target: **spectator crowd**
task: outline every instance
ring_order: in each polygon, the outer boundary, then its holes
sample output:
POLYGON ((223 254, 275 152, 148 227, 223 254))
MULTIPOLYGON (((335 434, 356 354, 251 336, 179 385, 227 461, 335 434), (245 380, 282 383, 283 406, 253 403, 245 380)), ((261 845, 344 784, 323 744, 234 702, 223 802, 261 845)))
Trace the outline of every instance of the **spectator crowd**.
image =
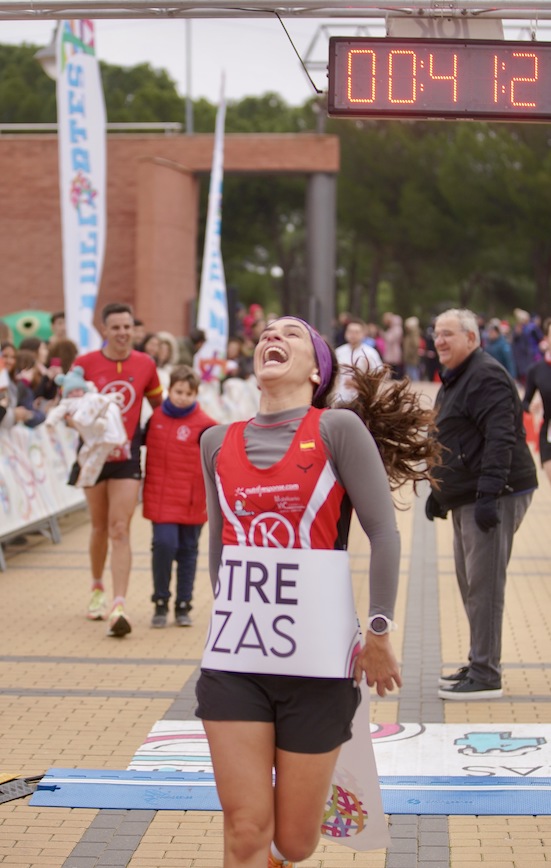
MULTIPOLYGON (((69 373, 79 349, 67 336, 63 311, 51 314, 51 336, 47 341, 35 336, 22 338, 17 344, 7 325, 0 320, 1 366, 5 372, 0 391, 0 422, 4 430, 19 421, 32 428, 44 422, 48 411, 61 399, 60 386, 55 382, 57 375, 69 373)), ((439 363, 434 344, 434 318, 424 328, 417 316, 402 317, 388 310, 381 315, 380 324, 365 321, 344 311, 337 317, 332 335, 324 335, 335 349, 343 366, 360 364, 365 369, 376 370, 385 364, 392 379, 408 378, 412 381, 439 381, 439 363)), ((541 316, 516 308, 508 319, 478 315, 481 347, 504 367, 522 389, 526 386, 528 371, 544 358, 548 346, 541 316)), ((186 336, 177 336, 166 330, 150 331, 142 320, 134 318, 133 348, 154 359, 163 393, 167 394, 172 370, 182 364, 193 367, 195 357, 207 338, 201 329, 192 328, 186 336)), ((234 377, 245 379, 253 375, 253 352, 262 330, 279 315, 265 311, 260 304, 251 304, 248 308, 238 303, 234 319, 234 329, 228 340, 222 380, 234 377)), ((347 393, 342 378, 336 392, 344 398, 347 393)))
MULTIPOLYGON (((106 389, 87 380, 94 379, 78 368, 75 380, 75 362, 80 365, 79 349, 66 333, 64 313, 60 310, 50 316, 51 333, 47 341, 33 335, 15 340, 7 325, 0 319, 0 432, 20 423, 31 429, 49 420, 68 419, 68 383, 73 384, 73 402, 85 394, 85 405, 94 405, 93 394, 106 389)), ((418 316, 405 317, 386 310, 378 323, 367 322, 349 313, 340 313, 335 321, 333 334, 323 336, 335 350, 339 371, 332 399, 334 406, 347 405, 356 398, 357 372, 383 372, 389 381, 440 381, 442 372, 435 343, 435 318, 423 328, 418 316)), ((207 340, 204 331, 193 327, 186 336, 176 336, 167 330, 153 331, 127 309, 115 315, 125 319, 128 341, 119 365, 133 354, 134 366, 147 359, 148 387, 157 382, 157 398, 152 402, 146 388, 143 395, 156 410, 153 418, 178 430, 179 420, 192 411, 203 426, 216 424, 199 407, 201 372, 198 353, 207 340)), ((551 480, 551 465, 546 425, 551 429, 551 382, 548 387, 551 353, 550 319, 542 323, 541 318, 517 307, 508 320, 477 315, 479 346, 508 372, 524 401, 524 412, 534 411, 538 424, 543 416, 540 455, 551 480)), ((175 521, 169 535, 156 511, 147 506, 147 514, 153 521, 154 626, 166 624, 171 563, 179 557, 177 599, 179 623, 190 623, 191 594, 199 534, 206 517, 203 504, 191 512, 175 505, 173 515, 184 516, 184 530, 175 521)), ((238 305, 231 320, 233 324, 222 369, 222 386, 235 378, 247 380, 253 376, 253 353, 262 335, 280 314, 265 311, 260 304, 238 305)), ((147 423, 152 408, 138 416, 129 432, 125 409, 122 413, 128 436, 127 448, 140 465, 136 450, 151 438, 152 428, 147 423)), ((103 558, 94 578, 92 617, 104 618, 103 558)), ((81 436, 81 466, 92 445, 95 456, 99 453, 98 424, 105 427, 105 420, 92 418, 92 443, 87 442, 77 424, 73 424, 81 436)), ((159 472, 159 464, 148 462, 145 483, 146 495, 148 490, 147 473, 159 472)), ((83 469, 75 465, 75 479, 88 479, 83 469)), ((130 478, 139 480, 140 470, 133 466, 130 478)), ((110 465, 111 454, 105 442, 103 453, 110 465)), ((131 630, 125 616, 123 635, 131 630)), ((123 591, 115 597, 124 602, 125 582, 123 591)), ((106 351, 110 345, 113 335, 106 338, 106 351)), ((134 507, 128 509, 128 523, 134 507)), ((87 495, 96 488, 85 488, 87 495)), ((94 412, 105 413, 98 406, 94 412)), ((197 453, 192 460, 197 467, 197 453)))

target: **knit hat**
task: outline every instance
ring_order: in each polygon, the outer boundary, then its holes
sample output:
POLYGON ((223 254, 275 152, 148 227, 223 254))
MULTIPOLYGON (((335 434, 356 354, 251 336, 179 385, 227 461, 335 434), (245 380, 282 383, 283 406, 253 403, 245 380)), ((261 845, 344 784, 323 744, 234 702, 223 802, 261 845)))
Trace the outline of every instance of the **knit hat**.
POLYGON ((84 379, 84 370, 81 366, 76 366, 66 374, 60 374, 55 377, 55 382, 61 387, 62 397, 65 398, 69 397, 72 392, 78 390, 89 391, 89 385, 84 379))

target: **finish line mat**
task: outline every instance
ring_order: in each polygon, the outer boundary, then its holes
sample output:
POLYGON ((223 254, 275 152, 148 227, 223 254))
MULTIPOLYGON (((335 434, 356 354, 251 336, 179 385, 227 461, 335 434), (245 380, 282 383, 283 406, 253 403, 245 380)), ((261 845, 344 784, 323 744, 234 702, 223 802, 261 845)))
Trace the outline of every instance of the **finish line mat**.
MULTIPOLYGON (((403 814, 530 815, 550 815, 551 809, 551 724, 370 724, 385 813, 403 814)), ((125 771, 51 769, 42 780, 31 800, 31 805, 74 807, 206 810, 220 810, 206 735, 200 721, 163 721, 156 723, 125 771)), ((352 811, 350 806, 341 806, 339 800, 347 790, 338 792, 334 808, 335 816, 352 811)), ((329 833, 338 838, 338 830, 329 833)))
MULTIPOLYGON (((213 775, 205 772, 183 772, 177 773, 60 769, 50 769, 42 779, 30 801, 32 806, 113 809, 188 810, 219 811, 220 805, 216 792, 213 775)), ((413 777, 381 776, 380 781, 385 814, 504 815, 545 815, 551 813, 551 778, 538 777, 520 781, 516 778, 506 777, 487 778, 428 776, 413 777)))
MULTIPOLYGON (((371 735, 379 776, 438 776, 517 777, 521 783, 526 778, 550 776, 551 772, 551 725, 537 724, 497 724, 493 723, 461 724, 370 724, 371 735)), ((187 771, 194 772, 213 772, 207 740, 202 724, 198 721, 161 720, 155 724, 144 743, 139 747, 128 768, 133 771, 156 772, 187 771)))

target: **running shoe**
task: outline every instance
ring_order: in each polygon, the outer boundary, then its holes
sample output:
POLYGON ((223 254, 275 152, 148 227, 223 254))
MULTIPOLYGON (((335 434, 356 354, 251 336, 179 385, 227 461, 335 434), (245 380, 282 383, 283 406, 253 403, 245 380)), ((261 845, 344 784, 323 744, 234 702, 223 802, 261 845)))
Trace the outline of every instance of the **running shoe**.
POLYGON ((469 670, 469 666, 467 665, 460 668, 454 672, 448 675, 440 676, 439 681, 439 686, 443 687, 447 687, 457 682, 464 680, 468 676, 469 670))
POLYGON ((104 620, 106 613, 106 595, 104 591, 100 589, 96 589, 92 592, 88 607, 86 617, 90 620, 104 620))
POLYGON ((107 636, 121 638, 130 633, 132 628, 128 619, 125 614, 123 606, 120 604, 113 608, 109 616, 109 625, 107 633, 107 636))
POLYGON ((278 860, 270 853, 269 855, 267 868, 294 868, 294 864, 286 860, 278 860))
POLYGON ((185 602, 176 605, 175 612, 175 622, 177 626, 183 627, 187 627, 193 625, 189 614, 191 607, 190 603, 185 602))
POLYGON ((498 699, 502 697, 503 693, 501 685, 493 687, 476 681, 469 677, 467 677, 445 688, 438 689, 438 697, 444 700, 466 701, 498 699))
POLYGON ((167 602, 161 601, 155 603, 155 611, 151 621, 151 627, 156 628, 165 628, 167 624, 168 607, 166 603, 167 602))

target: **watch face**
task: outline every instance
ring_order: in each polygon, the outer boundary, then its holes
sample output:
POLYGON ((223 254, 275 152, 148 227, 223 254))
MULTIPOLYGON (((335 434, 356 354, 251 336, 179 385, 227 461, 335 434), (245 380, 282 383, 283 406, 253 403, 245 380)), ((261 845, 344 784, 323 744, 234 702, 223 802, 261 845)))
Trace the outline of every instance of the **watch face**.
POLYGON ((388 625, 387 621, 384 617, 380 616, 376 616, 371 619, 370 628, 373 632, 378 634, 382 634, 388 631, 388 625))

